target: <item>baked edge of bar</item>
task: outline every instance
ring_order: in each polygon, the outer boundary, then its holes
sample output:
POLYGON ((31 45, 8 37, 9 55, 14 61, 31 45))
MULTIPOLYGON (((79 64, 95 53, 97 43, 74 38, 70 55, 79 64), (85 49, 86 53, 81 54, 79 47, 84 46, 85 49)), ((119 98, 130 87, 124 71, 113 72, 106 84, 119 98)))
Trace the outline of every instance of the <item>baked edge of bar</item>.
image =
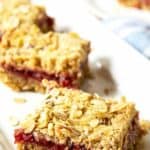
POLYGON ((5 72, 0 70, 0 81, 5 84, 9 87, 15 91, 35 91, 43 93, 45 91, 45 87, 42 86, 41 83, 35 80, 31 79, 26 80, 21 77, 19 77, 15 75, 8 73, 5 72))
MULTIPOLYGON (((4 69, 0 68, 0 81, 1 81, 12 89, 16 91, 34 91, 44 93, 46 89, 46 88, 47 87, 43 86, 42 82, 40 82, 31 78, 26 79, 20 76, 16 75, 12 73, 6 72, 4 69)), ((89 67, 88 69, 88 61, 86 61, 84 65, 83 69, 81 69, 80 76, 74 81, 77 86, 77 88, 81 86, 81 85, 84 81, 84 76, 85 78, 88 71, 89 67)), ((53 80, 48 80, 51 81, 57 82, 53 80)), ((44 77, 43 80, 45 79, 44 77)))
MULTIPOLYGON (((122 145, 124 146, 119 149, 122 150, 127 150, 131 148, 131 149, 133 148, 137 148, 138 146, 139 141, 142 136, 141 131, 141 129, 139 125, 139 122, 137 122, 135 130, 137 134, 138 135, 133 137, 136 138, 131 140, 129 138, 130 142, 132 142, 132 140, 134 141, 134 145, 133 143, 127 143, 126 143, 128 147, 123 147, 126 145, 122 145), (130 147, 131 146, 133 147, 130 147)), ((40 144, 34 143, 20 143, 18 144, 17 142, 17 150, 48 150, 48 147, 39 145, 40 144)), ((137 121, 138 119, 135 115, 135 118, 134 116, 131 122, 133 121, 137 121)), ((130 132, 126 132, 128 133, 125 135, 125 137, 130 135, 130 132)), ((82 148, 80 148, 80 145, 77 150, 82 150, 82 148)), ((67 146, 63 149, 68 148, 70 147, 67 146)), ((76 148, 73 148, 73 150, 76 150, 76 148)), ((57 149, 57 145, 56 143, 56 147, 57 149)), ((130 131, 130 127, 129 130, 127 131, 130 131)), ((105 148, 104 146, 102 149, 105 148)), ((53 148, 55 148, 54 146, 53 148)), ((86 148, 84 149, 86 150, 86 148)), ((113 150, 115 150, 114 148, 113 150)), ((132 126, 131 127, 132 129, 132 126)))

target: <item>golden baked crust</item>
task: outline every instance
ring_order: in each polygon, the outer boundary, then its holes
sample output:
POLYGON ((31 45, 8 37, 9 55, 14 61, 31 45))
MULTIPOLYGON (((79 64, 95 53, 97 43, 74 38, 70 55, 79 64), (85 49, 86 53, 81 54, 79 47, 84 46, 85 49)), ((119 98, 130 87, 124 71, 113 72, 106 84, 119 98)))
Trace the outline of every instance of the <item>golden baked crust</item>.
MULTIPOLYGON (((128 140, 128 136, 132 133, 136 136, 132 140, 136 142, 137 138, 139 138, 139 129, 138 125, 137 112, 134 105, 132 103, 126 102, 123 98, 120 102, 104 99, 97 95, 92 95, 79 90, 68 89, 64 88, 54 88, 50 90, 44 103, 35 113, 31 114, 20 124, 20 127, 26 135, 31 134, 36 138, 45 136, 45 140, 46 139, 55 143, 65 145, 68 143, 68 140, 77 145, 82 145, 86 149, 91 149, 95 150, 102 149, 122 150, 125 146, 124 143, 126 143, 129 149, 128 140), (134 120, 134 124, 132 124, 134 120)), ((24 146, 30 144, 22 141, 24 146)), ((130 144, 134 143, 129 143, 130 144)))
POLYGON ((31 144, 20 144, 17 146, 17 150, 46 150, 47 147, 45 147, 35 144, 29 143, 31 144))
POLYGON ((20 28, 18 27, 22 24, 27 24, 31 25, 34 24, 38 26, 41 30, 41 31, 46 32, 50 30, 53 30, 54 25, 54 21, 53 18, 47 16, 46 12, 44 7, 31 4, 31 2, 27 0, 5 0, 1 2, 0 17, 0 29, 1 33, 3 33, 7 30, 15 28, 20 28))
POLYGON ((16 91, 35 91, 43 93, 45 92, 45 88, 41 83, 41 82, 35 80, 30 78, 26 79, 19 76, 17 76, 11 73, 7 73, 9 72, 6 73, 4 70, 0 69, 0 80, 4 83, 11 88, 16 91))
POLYGON ((135 6, 136 7, 137 6, 138 8, 139 4, 139 1, 137 0, 120 0, 118 1, 127 6, 131 6, 131 7, 135 6))
POLYGON ((124 5, 129 7, 133 7, 141 9, 150 10, 150 1, 148 0, 118 0, 120 3, 124 5))
POLYGON ((31 1, 29 0, 10 0, 12 1, 8 0, 1 0, 0 3, 2 6, 2 7, 11 8, 17 7, 17 6, 25 4, 31 4, 31 1))

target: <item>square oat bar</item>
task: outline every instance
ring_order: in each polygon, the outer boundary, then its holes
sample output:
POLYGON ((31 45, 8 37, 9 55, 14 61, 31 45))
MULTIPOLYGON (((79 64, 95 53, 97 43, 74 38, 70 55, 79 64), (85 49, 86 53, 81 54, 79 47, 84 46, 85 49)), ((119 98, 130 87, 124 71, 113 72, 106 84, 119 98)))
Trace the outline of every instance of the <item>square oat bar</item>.
POLYGON ((1 4, 0 13, 0 35, 2 36, 5 32, 7 30, 15 28, 20 28, 18 27, 22 24, 34 24, 38 26, 41 30, 41 31, 46 32, 50 30, 53 30, 54 26, 54 19, 50 17, 47 15, 44 7, 32 4, 30 1, 26 0, 5 0, 0 3, 1 4))
POLYGON ((116 101, 104 99, 96 94, 92 95, 88 93, 79 90, 63 88, 57 87, 50 90, 47 96, 47 98, 39 109, 36 110, 35 113, 28 115, 26 119, 20 123, 19 127, 15 131, 14 138, 15 136, 15 143, 17 144, 18 150, 83 150, 130 150, 135 148, 135 146, 141 135, 141 130, 139 125, 138 114, 137 110, 135 108, 134 104, 128 102, 124 99, 118 102, 116 101))
POLYGON ((5 83, 11 87, 16 90, 28 90, 43 91, 43 87, 41 81, 44 79, 55 81, 61 86, 75 88, 79 86, 84 75, 85 70, 87 66, 88 53, 90 52, 90 46, 89 42, 80 38, 77 34, 73 33, 63 33, 49 32, 44 34, 40 32, 39 28, 34 25, 27 26, 27 24, 23 24, 18 28, 7 31, 2 37, 0 45, 0 79, 5 83))

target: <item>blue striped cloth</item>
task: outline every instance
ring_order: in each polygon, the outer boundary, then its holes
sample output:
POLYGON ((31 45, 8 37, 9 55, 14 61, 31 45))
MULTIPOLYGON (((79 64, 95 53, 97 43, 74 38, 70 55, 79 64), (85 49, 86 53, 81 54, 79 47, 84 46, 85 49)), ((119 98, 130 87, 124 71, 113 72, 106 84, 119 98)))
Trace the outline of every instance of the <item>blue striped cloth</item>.
POLYGON ((137 50, 148 58, 150 59, 150 23, 143 21, 143 20, 131 17, 124 17, 122 18, 111 18, 103 20, 103 25, 116 34, 122 39, 129 43, 131 45, 137 50))

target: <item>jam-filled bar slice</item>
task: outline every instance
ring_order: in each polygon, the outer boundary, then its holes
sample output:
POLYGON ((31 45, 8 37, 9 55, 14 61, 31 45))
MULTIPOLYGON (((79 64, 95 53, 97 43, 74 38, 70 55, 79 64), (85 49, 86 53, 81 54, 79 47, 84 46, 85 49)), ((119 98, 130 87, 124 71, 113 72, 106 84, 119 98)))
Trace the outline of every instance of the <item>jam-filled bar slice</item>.
POLYGON ((1 2, 0 17, 0 35, 2 36, 5 32, 7 30, 14 28, 19 28, 21 24, 34 24, 38 26, 42 32, 46 32, 54 29, 54 19, 50 17, 47 15, 44 7, 32 4, 30 1, 26 0, 5 0, 1 2))
POLYGON ((0 79, 5 83, 11 87, 16 90, 28 90, 43 91, 43 87, 41 81, 44 79, 55 81, 60 85, 64 87, 75 88, 79 86, 84 75, 86 70, 87 66, 88 53, 90 52, 90 46, 89 42, 80 38, 77 34, 73 33, 63 33, 49 32, 44 34, 40 32, 39 28, 35 25, 30 26, 23 25, 19 28, 6 31, 1 40, 0 47, 0 79))
POLYGON ((128 102, 123 98, 119 102, 111 100, 104 99, 96 94, 92 95, 79 90, 63 88, 58 87, 50 90, 46 100, 44 102, 41 107, 35 111, 35 113, 28 115, 26 119, 20 123, 19 127, 15 131, 14 138, 15 136, 15 143, 17 144, 18 150, 67 150, 65 149, 72 150, 130 150, 135 148, 136 144, 139 139, 141 135, 140 125, 139 127, 138 113, 135 107, 132 103, 128 102))

